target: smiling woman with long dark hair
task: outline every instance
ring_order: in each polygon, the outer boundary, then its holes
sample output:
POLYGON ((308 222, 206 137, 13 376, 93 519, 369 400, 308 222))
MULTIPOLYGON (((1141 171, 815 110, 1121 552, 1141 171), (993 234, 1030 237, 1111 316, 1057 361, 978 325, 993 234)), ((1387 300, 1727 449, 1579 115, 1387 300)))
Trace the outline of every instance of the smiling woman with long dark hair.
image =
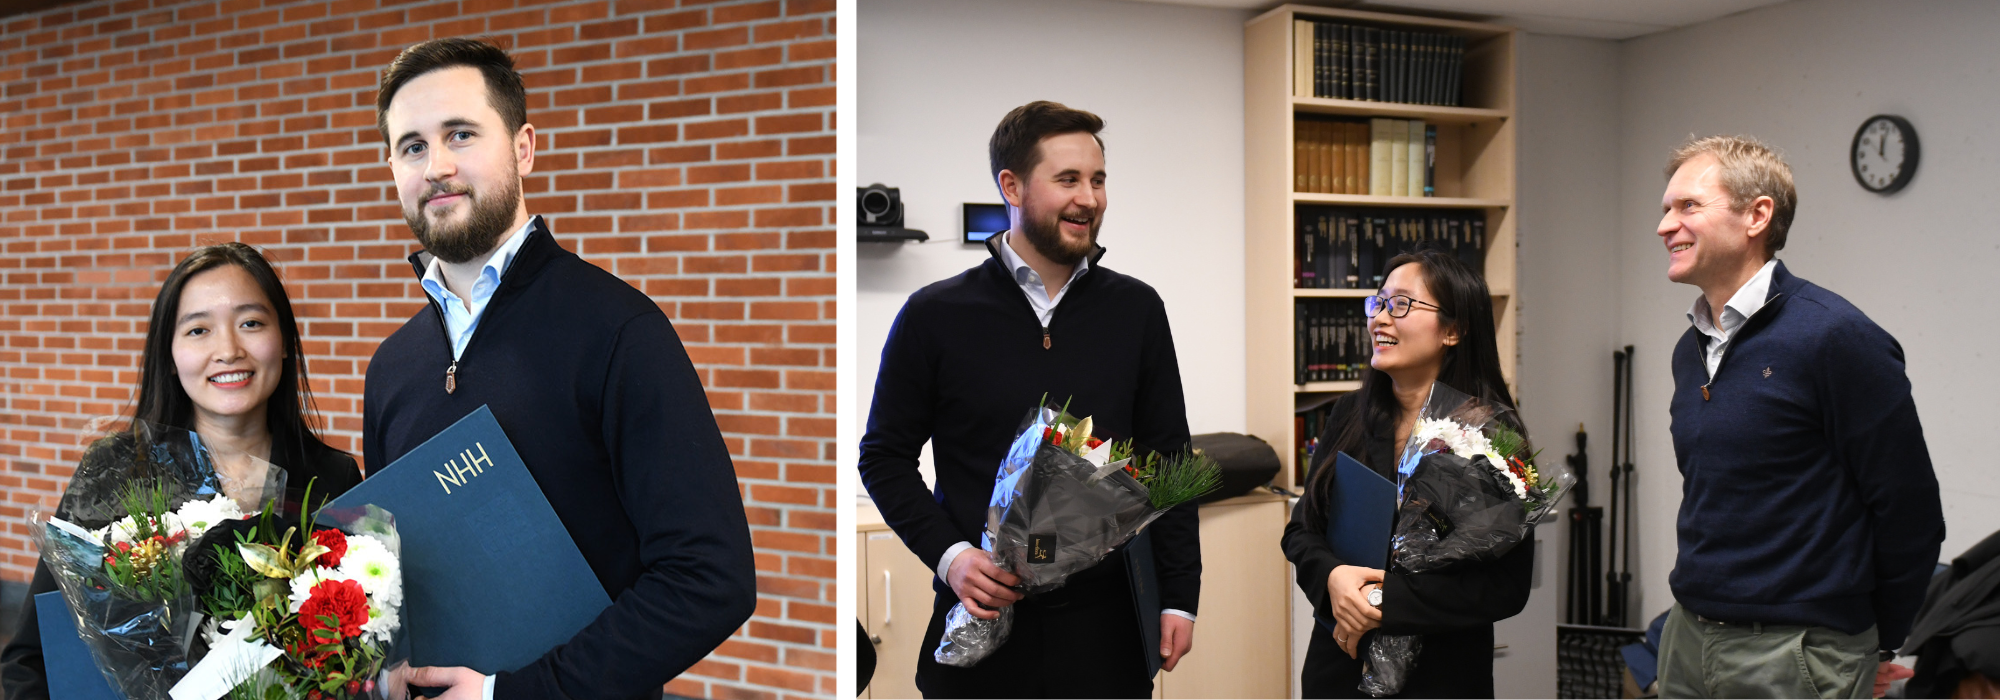
MULTIPOLYGON (((244 457, 266 460, 282 468, 287 476, 285 511, 298 513, 308 483, 316 503, 345 492, 363 477, 352 457, 321 442, 307 418, 314 413, 298 325, 290 301, 275 270, 253 247, 233 242, 196 249, 167 276, 153 305, 141 360, 141 373, 132 418, 168 429, 193 430, 221 464, 244 457)), ((48 698, 48 693, 33 595, 57 589, 46 567, 38 564, 18 626, 0 658, 0 686, 9 700, 48 698)), ((118 469, 131 462, 118 456, 132 452, 135 438, 123 432, 94 442, 86 451, 72 479, 89 477, 91 471, 118 469)), ((67 494, 56 515, 67 515, 67 494)))
POLYGON ((1314 467, 1282 541, 1288 559, 1296 565, 1297 583, 1312 602, 1316 617, 1338 624, 1315 623, 1300 683, 1305 697, 1361 697, 1361 654, 1372 633, 1423 635, 1423 647, 1399 697, 1493 697, 1493 622, 1515 615, 1526 605, 1532 578, 1533 536, 1495 562, 1462 562, 1442 570, 1416 574, 1366 568, 1339 561, 1328 544, 1325 530, 1335 454, 1344 452, 1390 481, 1396 478, 1396 461, 1435 383, 1441 383, 1492 404, 1515 405, 1502 376, 1489 291, 1478 275, 1450 255, 1431 248, 1392 258, 1367 323, 1375 349, 1361 387, 1336 401, 1313 458, 1314 467), (1369 603, 1368 592, 1378 586, 1382 593, 1379 608, 1369 603))

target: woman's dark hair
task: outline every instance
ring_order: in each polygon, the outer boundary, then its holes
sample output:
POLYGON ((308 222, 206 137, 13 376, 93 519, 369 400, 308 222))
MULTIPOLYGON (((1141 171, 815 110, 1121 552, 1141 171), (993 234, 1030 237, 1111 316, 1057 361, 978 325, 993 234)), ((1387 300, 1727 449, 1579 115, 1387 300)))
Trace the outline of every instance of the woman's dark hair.
POLYGON ((273 441, 270 461, 290 471, 304 468, 309 451, 327 449, 314 432, 307 418, 318 415, 309 388, 300 333, 292 306, 276 271, 256 249, 242 243, 232 242, 198 248, 176 266, 163 283, 153 305, 142 356, 140 382, 133 418, 155 424, 193 430, 193 402, 180 383, 172 348, 182 293, 189 280, 198 274, 230 264, 245 270, 272 304, 286 357, 276 386, 266 405, 267 424, 273 441))
MULTIPOLYGON (((1384 269, 1384 275, 1405 264, 1418 265, 1425 283, 1443 326, 1454 327, 1461 342, 1446 346, 1438 381, 1475 398, 1511 407, 1515 405, 1502 374, 1490 293, 1482 278, 1450 253, 1436 248, 1424 248, 1392 258, 1384 269)), ((1361 405, 1339 424, 1328 425, 1335 438, 1316 447, 1306 497, 1318 522, 1324 520, 1324 506, 1332 480, 1328 467, 1334 454, 1341 451, 1366 461, 1365 444, 1373 430, 1393 429, 1401 407, 1393 391, 1393 380, 1384 372, 1370 367, 1364 370, 1360 389, 1361 405)))

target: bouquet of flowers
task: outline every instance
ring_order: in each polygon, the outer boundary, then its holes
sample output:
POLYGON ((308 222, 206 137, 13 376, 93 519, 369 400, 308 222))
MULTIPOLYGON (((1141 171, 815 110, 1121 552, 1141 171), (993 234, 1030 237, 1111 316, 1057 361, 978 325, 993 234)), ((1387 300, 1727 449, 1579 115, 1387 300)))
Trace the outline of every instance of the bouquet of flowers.
MULTIPOLYGON (((1398 463, 1399 509, 1392 535, 1391 566, 1408 573, 1435 571, 1465 561, 1494 561, 1511 551, 1554 506, 1575 482, 1575 475, 1560 465, 1541 466, 1511 407, 1475 398, 1436 382, 1398 463)), ((1369 646, 1360 689, 1377 697, 1399 693, 1421 649, 1420 635, 1376 635, 1369 646)))
POLYGON ((223 466, 195 433, 135 421, 128 430, 97 440, 86 452, 55 514, 32 513, 30 531, 71 612, 79 634, 112 687, 128 698, 162 698, 189 668, 189 644, 201 617, 181 561, 190 542, 270 498, 283 495, 285 473, 267 462, 242 455, 226 455, 223 466))
POLYGON ((319 513, 307 520, 324 526, 306 527, 277 516, 268 508, 260 518, 233 521, 214 528, 193 545, 186 560, 192 587, 210 623, 204 628, 207 653, 174 690, 175 700, 213 700, 226 694, 233 698, 326 700, 387 697, 391 686, 383 675, 403 663, 390 664, 401 626, 402 581, 399 562, 400 542, 390 513, 370 505, 362 509, 319 513))
MULTIPOLYGON (((1022 578, 1016 589, 1028 596, 1061 588, 1069 576, 1095 565, 1171 508, 1204 495, 1220 485, 1220 467, 1211 458, 1187 453, 1168 457, 1136 449, 1130 439, 1116 443, 1095 438, 1091 419, 1072 416, 1063 408, 1036 407, 1028 413, 997 473, 981 545, 998 567, 1022 578)), ((960 602, 947 615, 943 637, 933 656, 938 663, 962 667, 975 665, 999 647, 1011 631, 1013 607, 1001 608, 999 618, 984 621, 971 615, 960 602)))

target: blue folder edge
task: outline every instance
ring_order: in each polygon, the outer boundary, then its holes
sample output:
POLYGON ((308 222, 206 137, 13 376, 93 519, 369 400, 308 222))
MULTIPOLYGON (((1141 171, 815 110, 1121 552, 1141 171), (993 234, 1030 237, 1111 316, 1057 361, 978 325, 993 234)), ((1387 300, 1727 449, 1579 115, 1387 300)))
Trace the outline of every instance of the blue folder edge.
POLYGON ((97 666, 86 644, 81 640, 72 614, 60 590, 35 594, 34 602, 42 646, 42 654, 50 700, 122 700, 122 696, 114 690, 97 666))
MULTIPOLYGON (((1391 532, 1396 506, 1396 484, 1343 453, 1336 453, 1332 467, 1336 470, 1328 511, 1326 530, 1328 543, 1336 557, 1346 564, 1386 570, 1390 547, 1391 532)), ((1333 621, 1315 614, 1315 618, 1330 630, 1336 625, 1333 621)))
POLYGON ((1130 586, 1141 633, 1142 655, 1146 660, 1149 680, 1157 675, 1164 661, 1159 654, 1161 639, 1160 616, 1163 610, 1158 588, 1158 581, 1150 538, 1150 530, 1143 531, 1125 548, 1130 586))

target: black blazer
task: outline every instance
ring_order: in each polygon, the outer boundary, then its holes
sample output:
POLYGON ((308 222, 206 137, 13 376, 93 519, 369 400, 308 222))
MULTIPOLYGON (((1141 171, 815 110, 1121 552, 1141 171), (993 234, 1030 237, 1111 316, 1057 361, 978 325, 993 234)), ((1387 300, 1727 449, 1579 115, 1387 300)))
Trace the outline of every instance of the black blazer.
MULTIPOLYGON (((47 700, 49 695, 36 610, 33 596, 58 589, 45 565, 39 561, 12 637, 0 653, 0 688, 8 700, 47 700)), ((315 503, 338 496, 361 482, 363 476, 351 455, 322 445, 309 444, 304 465, 281 465, 287 473, 287 511, 297 508, 307 483, 311 483, 315 503)), ((107 450, 130 450, 129 437, 123 444, 117 435, 91 444, 72 479, 88 476, 88 470, 124 463, 117 459, 105 459, 107 450)), ((59 518, 68 516, 70 502, 66 494, 56 513, 59 518)))
MULTIPOLYGON (((1493 697, 1493 622, 1519 614, 1527 602, 1533 574, 1533 536, 1495 562, 1459 564, 1441 571, 1416 574, 1388 571, 1383 585, 1382 626, 1378 633, 1424 635, 1422 652, 1400 697, 1493 697)), ((1321 496, 1309 489, 1294 510, 1282 540, 1287 558, 1296 566, 1298 586, 1306 593, 1319 617, 1333 618, 1327 583, 1333 568, 1343 565, 1326 542, 1325 519, 1311 517, 1309 504, 1321 496)), ((1359 691, 1361 663, 1338 649, 1325 625, 1316 623, 1301 679, 1306 697, 1368 697, 1359 691)), ((1394 479, 1394 463, 1402 446, 1395 444, 1393 425, 1372 425, 1362 455, 1350 455, 1384 477, 1394 479)), ((1319 445, 1331 445, 1347 418, 1362 405, 1360 392, 1350 392, 1335 403, 1319 445)), ((1334 451, 1328 447, 1314 457, 1315 469, 1329 468, 1334 451)), ((1362 652, 1376 633, 1371 632, 1363 641, 1362 652)))

